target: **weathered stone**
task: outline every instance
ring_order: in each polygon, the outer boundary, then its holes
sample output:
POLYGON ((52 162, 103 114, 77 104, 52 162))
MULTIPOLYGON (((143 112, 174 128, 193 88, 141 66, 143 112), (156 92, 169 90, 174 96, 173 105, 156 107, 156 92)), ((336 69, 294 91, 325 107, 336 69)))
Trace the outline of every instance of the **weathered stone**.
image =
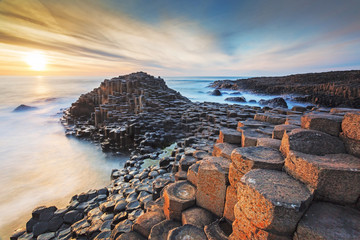
POLYGON ((126 206, 126 211, 127 211, 129 212, 137 209, 140 208, 140 202, 136 200, 129 202, 126 206))
POLYGON ((331 136, 325 133, 313 130, 299 129, 295 129, 288 133, 285 132, 282 141, 281 145, 280 150, 286 157, 291 149, 292 150, 314 155, 321 155, 330 154, 345 153, 345 148, 343 142, 339 139, 337 137, 331 136))
POLYGON ((223 217, 232 222, 235 220, 234 213, 234 207, 237 202, 237 198, 236 185, 231 185, 233 186, 228 186, 226 192, 226 199, 225 204, 223 217))
POLYGON ((165 220, 161 222, 152 227, 148 240, 162 240, 167 239, 168 233, 169 231, 173 229, 181 226, 182 225, 178 222, 170 220, 165 220))
POLYGON ((348 153, 353 155, 357 157, 360 157, 360 142, 359 140, 355 140, 348 138, 344 136, 344 133, 341 133, 340 136, 341 139, 344 143, 346 150, 348 153))
POLYGON ((226 143, 217 143, 215 144, 214 145, 214 149, 212 155, 218 157, 222 157, 230 159, 231 158, 231 154, 232 152, 237 146, 232 144, 226 143))
POLYGON ((124 200, 126 199, 123 199, 119 200, 116 204, 114 208, 114 213, 118 213, 124 211, 126 209, 126 205, 129 204, 124 200))
POLYGON ((140 216, 134 223, 132 227, 132 230, 137 232, 147 238, 150 234, 152 227, 166 219, 163 213, 164 212, 156 211, 154 212, 148 212, 140 216))
POLYGON ((193 154, 193 158, 194 156, 197 160, 201 160, 205 157, 209 156, 211 155, 207 152, 202 150, 196 150, 193 154))
POLYGON ((196 196, 196 201, 197 205, 206 209, 218 216, 222 218, 225 202, 226 186, 227 180, 228 182, 227 174, 222 167, 218 164, 211 162, 204 161, 199 165, 198 180, 196 196))
POLYGON ((187 171, 183 171, 182 170, 178 171, 175 175, 175 181, 187 180, 187 171))
POLYGON ((273 148, 274 149, 279 150, 281 145, 281 140, 269 138, 258 138, 257 141, 257 145, 255 146, 260 146, 273 148))
POLYGON ((347 113, 344 117, 344 119, 342 123, 342 129, 345 137, 354 140, 360 141, 360 109, 358 113, 347 113))
POLYGON ((241 144, 241 133, 233 129, 225 128, 221 128, 223 129, 220 129, 219 137, 218 139, 218 143, 224 143, 237 144, 241 144))
MULTIPOLYGON (((238 206, 246 217, 256 227, 267 231, 281 233, 284 235, 293 233, 297 223, 309 205, 312 199, 312 196, 306 186, 290 177, 286 173, 274 170, 256 169, 245 174, 237 186, 238 202, 238 206)), ((237 219, 236 212, 234 217, 237 219)))
POLYGON ((201 163, 195 163, 197 164, 193 164, 188 170, 187 175, 187 180, 195 186, 197 186, 198 176, 198 171, 200 164, 201 163))
POLYGON ((195 203, 195 194, 196 190, 193 185, 186 181, 180 181, 167 185, 164 189, 164 212, 167 219, 181 219, 181 211, 182 211, 194 205, 195 203), (175 212, 175 216, 171 213, 175 212))
POLYGON ((331 154, 323 156, 316 156, 293 151, 290 151, 285 161, 285 168, 287 172, 295 178, 303 182, 315 190, 315 198, 327 201, 335 202, 343 204, 355 204, 360 194, 360 188, 355 186, 360 186, 360 159, 348 154, 331 154))
POLYGON ((64 215, 64 223, 70 224, 74 224, 72 223, 76 222, 82 218, 83 218, 83 214, 81 213, 76 210, 72 210, 68 212, 64 215))
POLYGON ((229 236, 229 240, 240 240, 238 239, 245 240, 279 240, 291 240, 291 236, 283 236, 258 228, 251 223, 241 211, 236 203, 235 207, 235 211, 236 219, 233 223, 232 227, 233 231, 230 237, 229 236))
POLYGON ((273 139, 280 139, 280 141, 283 137, 284 132, 290 132, 294 129, 299 128, 298 126, 294 125, 280 124, 282 125, 276 125, 274 128, 272 136, 273 139))
POLYGON ((170 231, 168 235, 167 240, 180 240, 187 239, 198 240, 202 240, 206 239, 206 236, 203 230, 195 226, 191 225, 184 225, 180 227, 178 227, 170 231))
POLYGON ((203 228, 204 226, 209 224, 214 221, 214 217, 212 213, 202 208, 196 207, 192 207, 182 212, 182 223, 183 225, 188 224, 196 226, 200 228, 203 228))
POLYGON ((241 179, 241 177, 245 174, 241 172, 235 168, 233 163, 231 163, 229 169, 229 174, 228 178, 230 183, 232 186, 236 186, 236 185, 241 179))
MULTIPOLYGON (((112 239, 111 236, 111 231, 109 230, 105 231, 104 231, 97 235, 94 239, 95 240, 108 240, 109 238, 112 239)), ((84 239, 85 239, 87 238, 82 238, 84 239)), ((81 239, 81 238, 77 238, 80 239, 81 239)))
POLYGON ((212 223, 206 226, 205 226, 204 230, 208 240, 227 240, 230 233, 232 232, 231 225, 226 222, 226 221, 221 220, 217 220, 212 223))
POLYGON ((48 222, 38 222, 33 226, 33 230, 32 232, 34 237, 36 237, 48 231, 48 224, 49 226, 48 222))
POLYGON ((51 232, 47 233, 44 233, 38 236, 37 239, 38 240, 48 240, 55 239, 55 232, 51 232))
POLYGON ((257 146, 259 147, 252 147, 236 148, 232 153, 231 157, 233 165, 237 170, 244 174, 251 170, 251 169, 255 169, 259 168, 266 169, 281 170, 284 163, 284 159, 279 151, 272 148, 257 146))
POLYGON ((301 122, 301 127, 306 129, 310 129, 320 131, 334 136, 338 136, 341 130, 341 125, 343 118, 344 117, 330 114, 318 114, 310 113, 303 116, 302 115, 301 122))
POLYGON ((360 239, 360 212, 350 208, 323 202, 315 202, 308 210, 299 223, 296 231, 294 237, 295 240, 310 239, 325 239, 329 240, 348 239, 360 239))

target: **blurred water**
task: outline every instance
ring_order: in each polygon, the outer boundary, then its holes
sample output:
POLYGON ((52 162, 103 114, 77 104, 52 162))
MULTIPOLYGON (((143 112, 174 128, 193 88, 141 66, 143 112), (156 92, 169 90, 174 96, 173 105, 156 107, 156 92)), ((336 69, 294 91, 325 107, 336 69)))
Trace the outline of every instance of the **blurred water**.
POLYGON ((59 207, 64 207, 68 202, 71 196, 81 192, 106 186, 109 182, 111 169, 122 167, 127 158, 126 156, 117 156, 103 153, 100 148, 95 146, 89 142, 65 137, 63 128, 59 122, 59 109, 67 107, 78 98, 80 94, 87 92, 98 86, 105 77, 0 77, 0 217, 0 236, 7 238, 14 228, 24 225, 26 220, 30 219, 32 209, 40 205, 46 205, 55 204, 59 207), (37 107, 36 110, 24 112, 12 112, 12 110, 20 104, 25 104, 37 107))

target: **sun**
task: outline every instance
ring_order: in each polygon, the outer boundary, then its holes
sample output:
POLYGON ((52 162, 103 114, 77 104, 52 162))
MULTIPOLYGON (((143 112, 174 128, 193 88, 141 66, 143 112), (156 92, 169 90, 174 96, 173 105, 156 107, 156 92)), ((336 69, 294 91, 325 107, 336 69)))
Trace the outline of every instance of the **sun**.
POLYGON ((46 59, 45 55, 41 52, 37 51, 33 52, 31 52, 26 55, 25 58, 24 57, 26 63, 30 66, 32 70, 37 71, 44 71, 46 67, 46 59))

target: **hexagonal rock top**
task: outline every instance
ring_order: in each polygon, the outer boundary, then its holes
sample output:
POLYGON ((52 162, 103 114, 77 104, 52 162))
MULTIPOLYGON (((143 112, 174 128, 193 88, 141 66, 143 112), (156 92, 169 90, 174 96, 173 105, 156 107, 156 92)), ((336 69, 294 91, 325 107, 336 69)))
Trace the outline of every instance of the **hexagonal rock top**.
POLYGON ((360 195, 360 159, 348 154, 331 154, 323 156, 316 156, 293 151, 291 151, 285 161, 285 168, 287 172, 295 178, 305 183, 315 190, 315 197, 322 200, 340 203, 342 204, 347 203, 355 203, 360 195))
POLYGON ((266 169, 281 170, 284 163, 284 158, 278 150, 272 148, 266 147, 259 146, 255 147, 236 148, 232 153, 231 157, 233 165, 239 171, 244 174, 253 169, 259 169, 257 168, 266 169))
POLYGON ((202 240, 207 239, 207 238, 203 230, 195 226, 186 224, 180 227, 174 229, 170 231, 168 235, 167 240, 183 240, 187 239, 196 240, 202 240))
POLYGON ((164 212, 167 218, 167 219, 171 219, 175 218, 177 219, 181 218, 181 211, 182 211, 194 205, 195 204, 195 200, 196 188, 191 184, 187 181, 177 181, 179 182, 172 183, 166 186, 164 190, 164 212))
POLYGON ((312 195, 305 185, 286 174, 286 173, 274 170, 256 169, 257 170, 252 170, 243 176, 237 186, 238 202, 239 206, 242 210, 247 219, 249 219, 253 225, 260 229, 273 232, 281 233, 281 235, 292 233, 295 229, 297 224, 304 212, 308 207, 312 199, 312 195))
POLYGON ((285 132, 281 144, 280 150, 286 157, 291 149, 292 150, 314 155, 323 155, 330 154, 345 153, 345 148, 343 142, 338 138, 319 131, 303 129, 295 129, 288 133, 285 132))
POLYGON ((330 114, 317 114, 312 113, 302 116, 301 121, 301 127, 306 129, 310 129, 320 131, 334 136, 338 136, 341 130, 341 125, 343 118, 344 117, 330 114))
POLYGON ((289 132, 293 130, 294 129, 299 128, 299 126, 288 124, 282 124, 280 125, 276 125, 274 128, 272 136, 273 139, 279 139, 281 140, 283 136, 284 132, 289 132))
POLYGON ((316 203, 313 203, 299 223, 296 231, 294 237, 295 240, 310 239, 324 239, 329 240, 350 239, 354 240, 356 239, 360 239, 360 212, 353 209, 329 203, 320 202, 316 203))
POLYGON ((200 228, 203 228, 204 226, 209 224, 213 222, 215 219, 212 213, 202 208, 198 207, 192 207, 182 212, 182 223, 183 225, 188 224, 196 226, 200 228))
POLYGON ((152 228, 149 236, 149 240, 163 240, 167 238, 168 234, 169 231, 173 229, 181 226, 181 223, 179 222, 174 221, 170 220, 165 220, 157 224, 152 228))
POLYGON ((233 129, 225 128, 224 128, 220 129, 220 130, 218 142, 221 143, 225 143, 241 144, 241 133, 233 129))

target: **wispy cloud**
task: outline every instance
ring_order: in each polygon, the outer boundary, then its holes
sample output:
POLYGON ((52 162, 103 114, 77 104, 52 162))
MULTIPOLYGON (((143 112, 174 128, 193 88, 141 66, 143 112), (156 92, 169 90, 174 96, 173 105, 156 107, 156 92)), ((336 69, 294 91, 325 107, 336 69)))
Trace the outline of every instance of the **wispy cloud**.
POLYGON ((360 67, 360 17, 352 12, 346 15, 345 11, 359 5, 355 2, 341 4, 337 10, 337 16, 330 16, 331 11, 337 3, 330 1, 331 10, 319 4, 307 5, 311 1, 300 1, 292 4, 282 1, 276 1, 272 4, 261 1, 238 1, 225 5, 220 1, 207 1, 190 4, 186 1, 172 3, 161 1, 154 1, 148 10, 139 0, 129 3, 122 1, 82 1, 2 0, 0 4, 0 74, 31 74, 30 70, 21 59, 23 55, 34 49, 44 51, 49 59, 48 74, 118 74, 142 70, 158 75, 244 75, 275 74, 295 72, 315 71, 346 66, 360 67), (338 16, 340 18, 328 23, 325 21, 338 16))

